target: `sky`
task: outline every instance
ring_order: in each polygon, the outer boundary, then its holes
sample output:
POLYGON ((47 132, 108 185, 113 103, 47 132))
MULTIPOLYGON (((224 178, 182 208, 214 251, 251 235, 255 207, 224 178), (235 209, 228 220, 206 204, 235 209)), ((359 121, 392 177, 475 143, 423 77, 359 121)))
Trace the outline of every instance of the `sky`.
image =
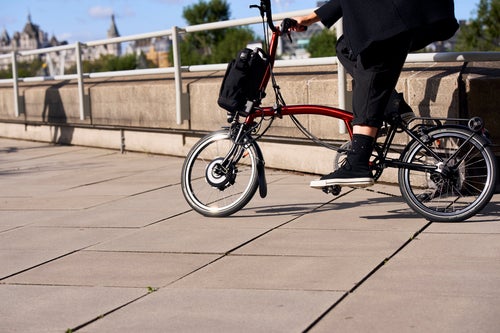
MULTIPOLYGON (((36 24, 51 37, 55 36, 59 41, 67 41, 71 43, 105 39, 111 23, 110 16, 114 14, 118 30, 121 36, 132 35, 170 29, 174 26, 183 27, 187 25, 182 16, 183 8, 196 4, 201 0, 0 0, 0 33, 5 29, 11 38, 15 31, 22 31, 30 14, 32 23, 36 24)), ((274 13, 277 13, 315 8, 316 0, 272 0, 274 13)), ((259 3, 259 0, 233 0, 227 2, 231 5, 231 19, 254 17, 260 15, 256 9, 248 9, 249 5, 259 3)), ((455 0, 456 18, 461 19, 469 19, 474 16, 479 0, 455 0)))

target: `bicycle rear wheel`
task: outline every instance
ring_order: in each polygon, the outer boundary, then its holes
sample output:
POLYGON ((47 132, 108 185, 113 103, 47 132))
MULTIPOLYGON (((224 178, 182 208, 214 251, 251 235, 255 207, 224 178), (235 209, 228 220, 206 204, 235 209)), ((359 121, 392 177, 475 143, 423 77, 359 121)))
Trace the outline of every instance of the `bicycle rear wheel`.
POLYGON ((210 134, 201 139, 190 151, 187 156, 182 168, 181 181, 182 192, 189 205, 197 212, 208 217, 218 217, 229 216, 244 207, 254 195, 258 186, 258 153, 254 144, 236 145, 234 151, 230 153, 234 145, 233 141, 228 130, 222 130, 210 134))
POLYGON ((443 128, 432 131, 428 134, 429 140, 426 144, 436 155, 434 156, 417 141, 411 142, 401 158, 403 162, 410 163, 423 168, 401 168, 398 173, 400 189, 403 197, 412 209, 430 221, 457 222, 465 220, 478 213, 490 200, 493 194, 496 183, 496 162, 494 154, 481 137, 477 135, 470 138, 472 133, 468 130, 459 128, 443 128), (424 171, 426 166, 435 166, 437 170, 429 171, 424 171))

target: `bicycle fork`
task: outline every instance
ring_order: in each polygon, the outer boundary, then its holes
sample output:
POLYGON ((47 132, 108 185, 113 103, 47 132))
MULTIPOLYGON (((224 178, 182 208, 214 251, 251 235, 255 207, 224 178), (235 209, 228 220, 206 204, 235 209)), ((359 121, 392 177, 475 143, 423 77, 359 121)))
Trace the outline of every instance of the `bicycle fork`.
MULTIPOLYGON (((230 167, 236 164, 244 155, 245 151, 250 145, 253 146, 257 155, 257 167, 259 187, 259 195, 264 199, 267 195, 267 184, 265 174, 265 163, 262 152, 256 141, 253 141, 248 138, 248 133, 246 133, 246 126, 242 123, 238 129, 237 133, 232 140, 233 141, 233 145, 220 164, 224 173, 233 172, 234 167, 230 167)), ((234 178, 236 178, 237 170, 234 170, 234 178)), ((234 129, 230 128, 227 130, 231 131, 234 129)))

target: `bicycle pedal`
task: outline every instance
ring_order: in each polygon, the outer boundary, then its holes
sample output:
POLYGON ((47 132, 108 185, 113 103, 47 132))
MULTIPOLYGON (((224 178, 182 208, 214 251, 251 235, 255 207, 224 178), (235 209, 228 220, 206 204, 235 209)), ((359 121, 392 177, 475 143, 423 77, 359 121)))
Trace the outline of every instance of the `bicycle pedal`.
POLYGON ((341 186, 337 185, 332 185, 334 186, 327 186, 322 188, 322 191, 327 194, 331 194, 335 196, 339 195, 341 191, 341 186))

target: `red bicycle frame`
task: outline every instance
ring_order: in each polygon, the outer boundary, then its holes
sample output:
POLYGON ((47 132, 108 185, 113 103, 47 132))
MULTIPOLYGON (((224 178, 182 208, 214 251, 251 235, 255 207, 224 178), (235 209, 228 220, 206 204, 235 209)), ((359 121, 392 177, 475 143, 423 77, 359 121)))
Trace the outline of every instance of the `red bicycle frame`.
MULTIPOLYGON (((257 108, 246 117, 245 122, 247 124, 252 124, 257 117, 268 117, 298 115, 321 115, 336 118, 344 122, 348 131, 350 137, 352 137, 352 127, 353 113, 339 108, 317 105, 283 105, 278 108, 270 107, 257 108)), ((273 31, 269 46, 269 65, 266 71, 259 90, 264 92, 271 77, 274 66, 275 59, 279 37, 280 37, 284 34, 277 26, 270 29, 273 31)))

